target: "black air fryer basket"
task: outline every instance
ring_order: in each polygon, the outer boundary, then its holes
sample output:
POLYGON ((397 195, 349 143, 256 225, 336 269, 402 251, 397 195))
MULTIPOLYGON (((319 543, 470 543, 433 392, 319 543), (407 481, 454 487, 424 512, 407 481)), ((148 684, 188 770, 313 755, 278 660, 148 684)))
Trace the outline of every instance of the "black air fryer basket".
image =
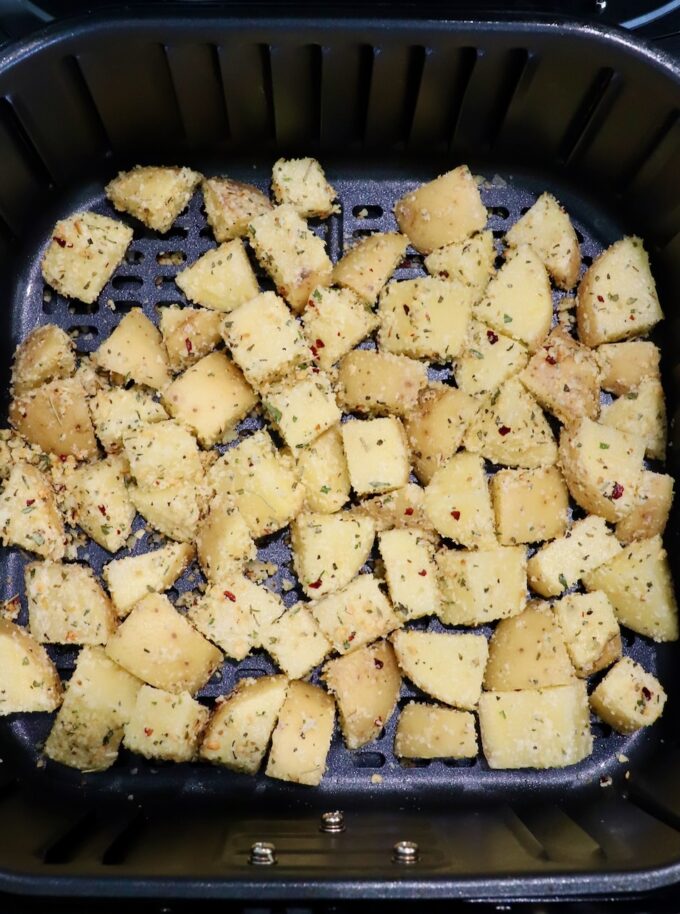
MULTIPOLYGON (((125 262, 93 308, 44 293, 38 258, 56 218, 85 206, 109 213, 101 188, 118 169, 140 163, 182 164, 267 185, 271 164, 280 154, 318 155, 341 196, 342 211, 320 226, 334 260, 355 236, 394 226, 391 205, 407 189, 464 161, 486 179, 481 190, 498 237, 545 188, 564 202, 580 234, 585 264, 622 233, 638 232, 646 239, 666 316, 659 335, 671 418, 677 410, 680 355, 680 67, 662 53, 621 31, 560 21, 362 19, 246 18, 197 5, 164 7, 163 13, 105 14, 66 20, 0 48, 0 369, 5 390, 13 347, 34 327, 49 320, 78 333, 78 349, 91 352, 124 311, 139 303, 152 318, 156 304, 182 300, 166 253, 190 260, 212 245, 198 195, 166 237, 138 230, 125 262)), ((489 770, 484 761, 399 766, 391 751, 394 721, 377 743, 351 754, 335 739, 327 775, 318 791, 199 765, 155 765, 125 753, 109 772, 88 776, 42 761, 38 748, 51 724, 47 716, 9 718, 0 723, 0 891, 32 894, 263 899, 556 897, 639 892, 680 882, 680 648, 626 635, 626 651, 659 675, 670 696, 662 722, 627 739, 594 722, 596 752, 579 766, 546 772, 489 770), (250 862, 251 846, 259 841, 275 845, 276 864, 259 867, 250 862), (345 832, 330 834, 320 829, 321 814, 339 808, 345 812, 345 832), (394 861, 394 844, 416 841, 420 857, 410 867, 394 861)), ((228 664, 201 694, 208 698, 228 691, 236 676, 269 670, 265 656, 254 656, 236 670, 228 664)), ((21 559, 7 552, 0 560, 3 597, 21 591, 21 559)), ((422 259, 413 253, 395 274, 403 279, 423 273, 422 259)), ((677 516, 665 538, 679 582, 677 516)), ((74 652, 62 648, 53 654, 65 676, 74 665, 74 652)), ((262 553, 280 560, 285 545, 275 540, 262 553)), ((670 450, 670 473, 678 470, 677 442, 670 450)), ((90 546, 96 569, 106 557, 90 546)))

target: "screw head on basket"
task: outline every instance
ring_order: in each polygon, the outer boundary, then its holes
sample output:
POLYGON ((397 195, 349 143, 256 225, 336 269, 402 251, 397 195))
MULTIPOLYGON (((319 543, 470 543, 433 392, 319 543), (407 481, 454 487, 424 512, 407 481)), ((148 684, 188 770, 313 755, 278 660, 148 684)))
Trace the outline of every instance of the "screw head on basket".
POLYGON ((323 813, 321 817, 321 831, 325 833, 334 834, 340 833, 345 831, 344 813, 338 810, 323 813))
POLYGON ((277 862, 275 845, 267 842, 254 842, 251 847, 249 862, 252 865, 272 865, 277 862))
POLYGON ((419 858, 419 850, 417 842, 403 840, 396 843, 393 849, 393 862, 401 864, 413 864, 417 862, 419 858))

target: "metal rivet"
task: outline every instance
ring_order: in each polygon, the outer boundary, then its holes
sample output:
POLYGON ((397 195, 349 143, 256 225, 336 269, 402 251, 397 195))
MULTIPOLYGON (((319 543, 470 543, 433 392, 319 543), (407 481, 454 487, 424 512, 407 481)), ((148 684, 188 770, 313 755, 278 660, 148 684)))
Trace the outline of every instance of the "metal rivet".
POLYGON ((417 843, 410 841, 399 841, 394 845, 393 852, 393 862, 401 864, 412 864, 417 862, 419 858, 419 849, 417 843))
POLYGON ((249 862, 252 865, 272 865, 277 862, 275 844, 264 842, 255 842, 251 847, 249 862))
POLYGON ((345 831, 344 814, 341 810, 327 812, 322 814, 321 819, 321 831, 325 833, 334 834, 340 833, 345 831))

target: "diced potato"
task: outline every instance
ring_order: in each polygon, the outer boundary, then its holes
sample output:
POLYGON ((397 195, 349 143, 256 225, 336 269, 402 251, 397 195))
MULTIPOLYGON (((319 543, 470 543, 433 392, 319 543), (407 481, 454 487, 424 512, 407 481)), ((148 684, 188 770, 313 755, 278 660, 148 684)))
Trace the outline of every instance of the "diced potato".
POLYGON ((160 548, 137 556, 129 556, 112 561, 105 566, 102 573, 118 616, 123 617, 127 615, 133 606, 149 593, 160 593, 170 588, 181 575, 194 557, 194 547, 184 543, 168 543, 160 548))
POLYGON ((439 614, 441 621, 450 625, 483 625, 492 621, 517 615, 523 610, 526 602, 527 578, 527 566, 526 549, 522 546, 501 546, 472 551, 468 550, 442 549, 436 554, 441 600, 439 614))
POLYGON ((272 210, 272 205, 267 196, 255 186, 225 177, 212 177, 203 180, 202 189, 207 219, 217 241, 221 243, 247 234, 249 222, 254 218, 272 210))
POLYGON ((116 379, 124 383, 130 380, 161 391, 170 380, 168 358, 160 333, 140 308, 132 308, 123 318, 107 339, 103 341, 92 357, 98 367, 113 374, 116 379))
POLYGON ((115 552, 122 548, 130 535, 135 514, 135 509, 130 500, 125 480, 126 463, 121 456, 112 456, 103 460, 83 465, 74 472, 69 485, 76 503, 76 511, 73 519, 92 539, 109 552, 115 552))
POLYGON ((469 324, 468 335, 464 350, 454 363, 454 372, 457 386, 462 391, 473 397, 485 397, 493 393, 507 380, 525 367, 529 358, 528 351, 524 344, 492 329, 482 322, 472 319, 469 324))
POLYGON ((144 684, 139 691, 131 717, 125 727, 124 744, 128 749, 147 758, 181 762, 191 761, 195 757, 201 735, 207 723, 210 712, 187 692, 174 694, 144 684))
POLYGON ((128 435, 124 441, 124 450, 130 465, 130 471, 140 486, 156 486, 160 488, 172 487, 182 483, 196 481, 202 477, 203 469, 195 439, 181 424, 172 420, 166 420, 153 424, 144 426, 128 435))
POLYGON ((286 675, 292 679, 302 679, 323 661, 331 649, 331 645, 322 633, 309 609, 299 602, 273 622, 265 631, 262 637, 263 645, 286 675))
POLYGON ((661 716, 666 700, 666 693, 657 679, 629 657, 624 657, 612 668, 598 685, 590 697, 591 708, 600 718, 620 733, 629 734, 652 724, 661 716))
POLYGON ((11 385, 14 395, 21 394, 48 381, 66 378, 74 374, 76 370, 73 340, 61 328, 54 324, 47 324, 34 329, 17 348, 14 354, 11 385))
POLYGON ((360 302, 352 290, 320 287, 313 290, 302 315, 305 334, 315 360, 323 370, 327 370, 378 327, 380 318, 370 309, 360 302))
POLYGON ((41 266, 43 279, 58 292, 66 297, 80 300, 87 304, 94 303, 122 260, 133 236, 132 229, 117 220, 92 212, 80 212, 56 223, 51 240, 43 256, 41 266))
POLYGON ((374 304, 380 292, 403 258, 408 244, 407 236, 397 233, 375 233, 362 239, 348 250, 334 267, 333 276, 334 283, 355 293, 363 303, 370 306, 374 304))
POLYGON ((578 676, 584 679, 609 666, 621 657, 622 647, 620 631, 613 607, 604 593, 599 591, 586 594, 576 593, 570 594, 553 604, 553 610, 557 621, 561 629, 567 651, 578 676))
POLYGON ((329 515, 319 514, 301 514, 291 523, 291 539, 294 567, 305 594, 312 599, 318 599, 343 588, 355 577, 370 555, 375 537, 375 524, 370 518, 352 515, 348 511, 329 515))
POLYGON ((272 171, 272 191, 278 204, 291 204, 299 215, 305 218, 316 217, 325 218, 337 210, 333 203, 337 195, 326 179, 324 170, 316 159, 307 157, 298 159, 280 159, 275 162, 272 171))
POLYGON ((265 754, 288 689, 287 677, 276 675, 241 680, 230 694, 218 704, 208 724, 200 750, 201 758, 237 771, 254 774, 258 771, 265 754))
POLYGON ((587 346, 596 346, 646 334, 663 318, 647 254, 640 239, 636 237, 625 237, 606 249, 594 262, 588 270, 580 283, 577 304, 577 320, 579 337, 587 346))
POLYGON ((128 389, 122 387, 100 390, 89 402, 90 408, 97 436, 107 452, 114 453, 122 449, 123 439, 145 425, 169 418, 161 403, 157 402, 150 393, 139 387, 132 387, 128 389))
POLYGON ((277 723, 272 735, 271 749, 266 770, 268 776, 287 781, 314 786, 319 784, 324 774, 334 726, 335 710, 333 699, 320 687, 298 681, 290 682, 286 697, 280 710, 277 723))
POLYGON ((329 661, 324 668, 322 675, 326 685, 336 700, 345 745, 350 749, 358 749, 377 738, 395 710, 401 686, 401 677, 392 646, 384 641, 379 641, 342 657, 329 661))
POLYGON ((423 506, 426 514, 438 532, 463 546, 479 548, 495 545, 494 520, 488 484, 482 458, 464 451, 453 456, 443 467, 436 471, 425 490, 423 506))
POLYGON ((439 594, 436 569, 434 562, 434 548, 431 541, 424 532, 416 529, 392 529, 380 533, 380 551, 385 567, 385 571, 390 597, 396 611, 407 621, 439 612, 439 594))
POLYGON ((416 686, 430 696, 447 704, 466 710, 475 708, 480 698, 488 652, 486 636, 468 633, 458 634, 401 630, 393 634, 392 641, 400 669, 416 686))
POLYGON ((420 362, 407 357, 373 350, 357 349, 347 354, 340 363, 338 374, 338 399, 347 411, 383 415, 396 414, 407 417, 416 407, 419 393, 425 388, 428 382, 426 366, 420 362))
POLYGON ((625 545, 637 540, 647 539, 664 532, 672 504, 674 491, 674 479, 668 475, 643 470, 641 483, 638 490, 639 501, 631 511, 616 524, 615 533, 620 542, 625 545))
POLYGON ((200 564, 208 580, 212 582, 218 581, 224 574, 242 566, 248 561, 256 558, 256 548, 250 533, 249 527, 239 511, 232 506, 231 497, 219 493, 211 503, 209 511, 199 528, 196 539, 196 543, 200 564))
POLYGON ((490 485, 499 542, 505 545, 540 542, 564 535, 567 529, 569 500, 567 487, 558 468, 551 466, 532 469, 503 469, 491 478, 490 485))
POLYGON ((308 509, 317 513, 330 514, 340 510, 350 497, 350 482, 340 428, 337 426, 326 431, 306 448, 300 450, 297 455, 297 466, 305 493, 305 502, 308 509))
POLYGON ((603 425, 619 429, 632 437, 638 437, 644 440, 646 456, 652 459, 665 460, 667 441, 667 424, 665 400, 662 385, 658 379, 649 378, 641 381, 639 386, 611 403, 603 407, 600 420, 603 425))
POLYGON ((97 444, 84 390, 79 380, 74 377, 48 382, 14 398, 10 404, 9 419, 14 428, 30 442, 38 445, 43 451, 65 456, 71 455, 79 459, 87 459, 97 455, 97 444))
POLYGON ((77 644, 105 644, 115 629, 115 618, 111 602, 89 567, 79 564, 63 564, 59 562, 43 561, 29 563, 25 569, 25 582, 30 632, 35 639, 42 643, 77 644))
POLYGON ((428 253, 450 243, 462 241, 484 228, 488 214, 482 202, 477 183, 466 165, 462 165, 411 192, 397 202, 394 211, 400 229, 420 252, 428 253))
POLYGON ((429 483, 437 470, 444 466, 460 447, 466 430, 479 409, 478 401, 457 388, 446 385, 433 385, 421 392, 416 407, 409 410, 405 425, 413 459, 414 469, 419 479, 425 484, 429 483))
POLYGON ((152 229, 161 233, 166 233, 189 202, 195 190, 202 179, 201 175, 189 168, 146 166, 137 166, 129 171, 120 173, 106 186, 106 195, 118 211, 129 213, 152 229))
POLYGON ((592 736, 590 731, 588 699, 585 682, 577 681, 571 684, 539 690, 482 693, 479 708, 479 719, 483 750, 489 767, 495 769, 537 768, 541 769, 574 765, 592 753, 592 736))
POLYGON ((285 381, 268 387, 263 393, 262 403, 265 415, 278 429, 286 443, 292 449, 303 448, 310 444, 325 431, 339 423, 341 416, 329 378, 321 372, 303 372, 285 381))
POLYGON ((627 434, 617 429, 584 418, 561 431, 559 450, 560 464, 572 497, 586 510, 600 515, 610 522, 616 522, 629 513, 639 500, 638 492, 641 485, 645 442, 642 437, 627 434))
POLYGON ((540 195, 534 204, 511 228, 506 234, 505 241, 512 249, 522 245, 530 245, 540 258, 557 286, 566 290, 571 289, 577 284, 581 260, 578 238, 568 215, 555 198, 547 192, 540 195))
POLYGON ((160 317, 159 327, 161 332, 171 368, 177 371, 186 368, 213 350, 221 341, 222 318, 220 313, 201 308, 184 308, 176 305, 172 305, 158 309, 160 317))
POLYGON ((222 352, 212 352, 189 368, 166 388, 163 394, 163 402, 170 414, 193 432, 204 447, 210 447, 224 440, 238 422, 248 414, 257 403, 256 395, 234 363, 222 352))
POLYGON ((475 716, 469 712, 410 701, 403 709, 400 715, 395 736, 394 753, 398 758, 451 758, 455 759, 474 758, 478 752, 475 716))
POLYGON ((659 369, 660 351, 652 341, 636 340, 630 342, 602 344, 595 351, 601 374, 600 383, 602 388, 619 396, 625 395, 638 387, 642 381, 648 378, 658 379, 660 375, 659 369))
POLYGON ((258 295, 259 286, 244 247, 243 242, 239 239, 234 239, 206 252, 190 265, 178 273, 175 279, 177 285, 192 303, 220 312, 229 312, 258 295))
POLYGON ((304 220, 290 204, 284 204, 269 212, 252 219, 248 226, 249 240, 262 267, 267 270, 275 284, 278 292, 296 312, 302 311, 315 287, 331 285, 333 267, 322 240, 311 231, 304 220))
POLYGON ((58 508, 55 494, 47 477, 33 465, 19 462, 13 466, 0 497, 0 534, 4 545, 21 547, 45 558, 61 560, 65 553, 66 537, 63 520, 58 508))
POLYGON ((385 494, 364 499, 351 510, 355 514, 371 517, 375 521, 377 531, 381 532, 385 530, 415 528, 425 537, 435 543, 439 542, 439 537, 424 509, 424 490, 414 483, 409 483, 404 486, 385 494))
POLYGON ((490 230, 485 230, 464 241, 451 243, 434 251, 425 258, 425 267, 429 273, 443 279, 457 280, 470 287, 474 293, 474 300, 479 300, 483 294, 489 281, 495 270, 495 253, 493 234, 490 230))
POLYGON ((388 600, 382 592, 376 579, 370 574, 361 574, 342 590, 326 596, 317 602, 311 603, 310 608, 321 630, 338 653, 345 654, 387 634, 402 624, 396 616, 388 600))
POLYGON ((207 498, 207 494, 203 487, 194 483, 185 482, 173 486, 160 488, 153 484, 146 486, 129 485, 128 491, 132 502, 136 509, 149 524, 164 535, 179 542, 193 542, 197 534, 197 529, 207 498))
POLYGON ((58 673, 44 648, 35 641, 24 629, 5 618, 0 618, 0 716, 17 713, 54 711, 61 703, 61 684, 58 673))
POLYGON ((107 643, 106 652, 108 656, 126 670, 149 684, 176 694, 186 691, 194 693, 204 685, 222 661, 222 654, 189 624, 163 594, 147 594, 132 610, 107 643))
POLYGON ((541 547, 528 562, 528 576, 530 588, 545 597, 557 596, 576 583, 589 572, 606 562, 621 551, 621 546, 603 518, 595 515, 590 515, 575 522, 565 535, 557 538, 541 547))
POLYGON ((401 423, 395 416, 368 420, 356 420, 344 423, 341 430, 350 479, 352 487, 358 495, 375 494, 398 488, 407 483, 410 471, 408 447, 405 433, 401 423))

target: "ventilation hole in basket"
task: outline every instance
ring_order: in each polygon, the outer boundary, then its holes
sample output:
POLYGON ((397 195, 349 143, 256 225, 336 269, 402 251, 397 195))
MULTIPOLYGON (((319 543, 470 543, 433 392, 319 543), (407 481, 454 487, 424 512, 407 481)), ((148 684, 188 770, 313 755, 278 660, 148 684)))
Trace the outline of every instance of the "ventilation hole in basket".
POLYGON ((99 305, 98 301, 89 304, 73 300, 69 302, 67 309, 69 314, 75 316, 90 315, 98 313, 99 309, 99 305))
POLYGON ((112 866, 122 864, 129 856, 132 849, 138 842, 146 824, 143 816, 139 813, 135 818, 128 822, 121 830, 101 856, 101 861, 103 865, 112 866))
POLYGON ((126 262, 130 264, 140 264, 144 260, 145 256, 144 252, 136 249, 130 249, 130 248, 126 251, 125 258, 126 262))
POLYGON ((65 645, 53 645, 48 647, 48 653, 61 675, 62 674, 70 674, 74 670, 78 656, 78 648, 65 645))
POLYGON ((127 300, 121 300, 117 299, 113 301, 115 312, 125 313, 129 312, 133 308, 142 308, 142 303, 138 300, 131 299, 127 300))
POLYGON ((520 208, 520 215, 522 216, 526 214, 529 210, 531 208, 527 206, 520 208))
POLYGON ((378 769, 384 766, 386 760, 384 754, 377 752, 362 752, 352 756, 353 767, 360 769, 378 769))
POLYGON ((180 301, 176 299, 175 300, 165 299, 156 302, 156 307, 160 309, 162 308, 175 307, 183 307, 180 301))
POLYGON ((259 678, 268 675, 267 671, 261 668, 240 668, 236 670, 235 677, 235 681, 238 681, 249 678, 259 678))
POLYGON ((175 293, 179 295, 182 294, 176 284, 174 277, 163 276, 159 275, 154 278, 154 285, 157 289, 161 289, 165 288, 170 289, 175 293))
POLYGON ((612 729, 609 725, 598 719, 593 719, 591 722, 591 731, 594 737, 605 739, 609 737, 612 733, 612 729))
POLYGON ((184 263, 186 259, 186 254, 181 251, 161 251, 156 256, 156 261, 161 266, 178 266, 184 263))
POLYGON ((495 257, 494 265, 496 269, 500 269, 503 265, 505 263, 505 259, 503 255, 500 254, 495 257))
POLYGON ((357 238, 363 238, 368 237, 377 232, 379 229, 363 228, 361 229, 355 229, 352 233, 352 237, 357 238))
POLYGON ((164 233, 163 238, 165 240, 185 240, 188 236, 188 230, 180 225, 173 225, 168 232, 164 233))
POLYGON ((636 642, 636 634, 633 632, 625 629, 622 631, 622 635, 625 646, 631 648, 636 642))
POLYGON ((493 229, 492 233, 494 238, 499 239, 503 238, 504 237, 506 233, 504 229, 493 229))
POLYGON ((132 275, 118 275, 113 278, 111 282, 112 289, 120 290, 126 290, 135 289, 143 285, 143 279, 140 277, 132 275))
POLYGON ((593 262, 593 260, 592 256, 588 255, 583 255, 582 260, 583 264, 587 267, 591 266, 593 262))
POLYGON ((399 762, 400 766, 405 769, 409 769, 424 768, 429 767, 431 763, 431 759, 400 759, 399 762))
POLYGON ((91 341, 95 340, 99 333, 98 328, 94 325, 77 325, 75 326, 69 327, 68 332, 72 339, 78 344, 91 342, 91 341))
POLYGON ((494 206, 492 207, 488 207, 488 212, 493 216, 495 216, 502 220, 506 220, 510 217, 510 212, 508 208, 504 206, 494 206))
POLYGON ((71 826, 66 832, 40 851, 39 855, 44 863, 55 865, 69 863, 77 854, 78 850, 95 829, 97 824, 95 813, 88 813, 71 826))
POLYGON ((370 204, 357 204, 352 209, 352 215, 358 219, 378 219, 382 217, 384 212, 382 207, 380 205, 370 204))
POLYGON ((444 766, 451 768, 471 768, 476 766, 477 760, 476 758, 464 758, 462 759, 450 759, 444 760, 444 766))
POLYGON ((200 229, 199 236, 200 238, 214 240, 213 232, 212 228, 208 225, 207 225, 200 229))
POLYGON ((575 229, 575 234, 580 245, 584 242, 584 237, 582 233, 577 229, 575 229))

